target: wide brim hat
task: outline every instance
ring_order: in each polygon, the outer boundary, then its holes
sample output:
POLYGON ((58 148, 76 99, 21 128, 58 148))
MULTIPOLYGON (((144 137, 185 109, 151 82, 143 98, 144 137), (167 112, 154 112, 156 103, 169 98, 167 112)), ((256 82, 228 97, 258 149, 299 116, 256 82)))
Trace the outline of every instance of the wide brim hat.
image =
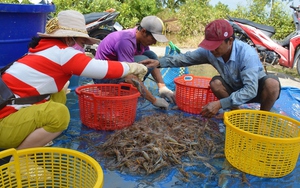
POLYGON ((86 44, 95 44, 100 42, 100 40, 89 36, 87 31, 86 28, 84 16, 80 13, 74 10, 65 10, 67 11, 62 11, 58 13, 58 16, 49 20, 46 25, 45 29, 45 33, 42 33, 38 32, 37 34, 41 37, 51 37, 55 38, 66 37, 81 37, 86 39, 86 44))

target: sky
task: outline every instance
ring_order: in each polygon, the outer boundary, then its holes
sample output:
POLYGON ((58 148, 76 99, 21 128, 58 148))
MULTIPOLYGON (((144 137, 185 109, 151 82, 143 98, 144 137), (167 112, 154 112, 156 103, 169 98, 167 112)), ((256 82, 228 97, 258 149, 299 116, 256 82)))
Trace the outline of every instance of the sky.
MULTIPOLYGON (((212 5, 216 5, 219 2, 223 3, 221 4, 226 4, 231 9, 235 9, 237 6, 238 5, 244 6, 248 4, 247 1, 248 0, 210 0, 210 4, 212 5)), ((296 6, 300 5, 300 0, 293 0, 292 2, 288 4, 287 8, 290 9, 288 6, 291 5, 296 6)))

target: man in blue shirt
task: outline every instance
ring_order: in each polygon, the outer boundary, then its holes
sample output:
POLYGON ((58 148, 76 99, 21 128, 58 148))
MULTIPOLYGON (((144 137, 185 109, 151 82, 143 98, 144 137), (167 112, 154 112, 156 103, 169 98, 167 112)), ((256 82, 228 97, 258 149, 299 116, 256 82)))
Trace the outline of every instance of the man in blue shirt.
POLYGON ((258 102, 261 110, 269 111, 272 107, 277 99, 279 98, 281 87, 278 77, 271 75, 266 75, 264 69, 257 53, 253 47, 241 41, 235 39, 233 29, 229 23, 223 19, 218 19, 208 24, 205 29, 205 38, 199 45, 200 48, 194 51, 183 54, 179 54, 174 56, 166 56, 159 59, 158 62, 155 60, 145 60, 140 62, 149 66, 158 64, 162 67, 179 67, 196 65, 201 64, 210 64, 218 71, 220 75, 213 77, 210 83, 210 86, 213 92, 219 100, 217 101, 211 102, 204 106, 200 114, 206 117, 213 117, 221 109, 236 109, 240 105, 245 103, 258 102))

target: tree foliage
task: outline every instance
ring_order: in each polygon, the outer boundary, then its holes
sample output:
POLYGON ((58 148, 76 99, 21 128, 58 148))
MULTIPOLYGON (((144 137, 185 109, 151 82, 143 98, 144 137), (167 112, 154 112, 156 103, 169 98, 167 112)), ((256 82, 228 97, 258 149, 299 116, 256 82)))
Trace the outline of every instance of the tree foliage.
POLYGON ((181 5, 185 4, 186 0, 156 0, 157 6, 160 8, 165 8, 173 10, 175 10, 179 9, 181 5))
MULTIPOLYGON (((159 15, 163 20, 172 19, 172 18, 177 19, 180 30, 178 33, 178 37, 188 37, 202 35, 206 24, 215 19, 220 18, 226 18, 228 16, 247 19, 259 23, 275 27, 276 31, 275 39, 282 39, 294 30, 293 20, 288 10, 283 9, 290 0, 247 0, 243 6, 239 5, 235 10, 230 10, 228 6, 219 2, 215 7, 209 4, 210 0, 53 0, 56 7, 56 11, 54 15, 62 10, 71 9, 76 10, 84 14, 94 12, 101 12, 111 8, 113 8, 120 12, 120 14, 117 20, 124 28, 129 28, 134 26, 144 17, 148 15, 159 15), (267 10, 271 7, 271 11, 267 10)), ((2 0, 3 3, 19 3, 19 0, 2 0)), ((22 3, 29 3, 29 0, 23 0, 22 3)))
POLYGON ((124 28, 129 28, 134 26, 141 21, 142 18, 149 15, 155 15, 161 10, 157 8, 156 0, 148 0, 138 1, 128 0, 124 0, 124 1, 118 9, 120 11, 120 15, 117 20, 121 23, 124 28))
POLYGON ((243 7, 239 7, 230 14, 232 17, 245 18, 254 22, 270 26, 274 26, 276 33, 273 37, 275 39, 282 39, 292 32, 294 29, 293 20, 290 12, 282 7, 286 7, 285 3, 279 0, 275 1, 272 6, 272 9, 268 11, 264 8, 271 5, 270 4, 268 0, 253 0, 252 2, 247 8, 243 7))
POLYGON ((204 30, 203 26, 205 26, 210 20, 213 15, 212 11, 209 10, 213 7, 209 5, 209 0, 187 0, 185 4, 180 7, 180 9, 178 13, 178 20, 180 21, 181 25, 181 29, 179 33, 180 35, 185 37, 188 36, 195 35, 193 36, 202 34, 204 30))
POLYGON ((56 13, 60 12, 61 10, 65 10, 69 9, 76 10, 84 14, 90 13, 93 12, 101 12, 106 10, 110 8, 118 7, 122 4, 120 2, 113 0, 53 0, 54 3, 56 7, 56 13))

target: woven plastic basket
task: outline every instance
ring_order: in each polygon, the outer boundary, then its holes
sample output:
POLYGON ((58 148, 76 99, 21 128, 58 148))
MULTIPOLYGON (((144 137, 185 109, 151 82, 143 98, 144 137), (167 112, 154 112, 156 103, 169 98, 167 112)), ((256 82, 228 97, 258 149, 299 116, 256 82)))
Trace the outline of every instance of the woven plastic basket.
POLYGON ((198 76, 195 76, 191 74, 187 74, 182 76, 181 76, 174 79, 174 80, 176 87, 175 91, 176 101, 177 106, 183 111, 194 114, 199 114, 201 111, 203 106, 210 102, 218 100, 212 92, 209 86, 209 81, 210 83, 211 78, 198 76))
POLYGON ((78 96, 80 113, 80 117, 83 124, 91 128, 98 130, 112 130, 121 129, 128 126, 132 125, 135 119, 137 106, 138 98, 140 94, 136 88, 129 84, 123 83, 119 84, 92 84, 78 87, 75 91, 78 96))
POLYGON ((20 150, 10 149, 0 152, 0 159, 10 156, 13 156, 14 160, 0 166, 0 188, 7 188, 16 187, 20 188, 29 187, 34 188, 43 187, 60 188, 64 187, 83 188, 101 188, 103 185, 103 172, 98 162, 91 157, 83 153, 70 149, 51 147, 41 147, 33 148, 20 150))
POLYGON ((256 176, 273 178, 285 176, 294 170, 297 161, 300 149, 300 122, 286 116, 270 112, 257 110, 233 110, 235 111, 225 112, 224 117, 224 122, 226 126, 225 153, 226 158, 233 166, 242 171, 256 176))

